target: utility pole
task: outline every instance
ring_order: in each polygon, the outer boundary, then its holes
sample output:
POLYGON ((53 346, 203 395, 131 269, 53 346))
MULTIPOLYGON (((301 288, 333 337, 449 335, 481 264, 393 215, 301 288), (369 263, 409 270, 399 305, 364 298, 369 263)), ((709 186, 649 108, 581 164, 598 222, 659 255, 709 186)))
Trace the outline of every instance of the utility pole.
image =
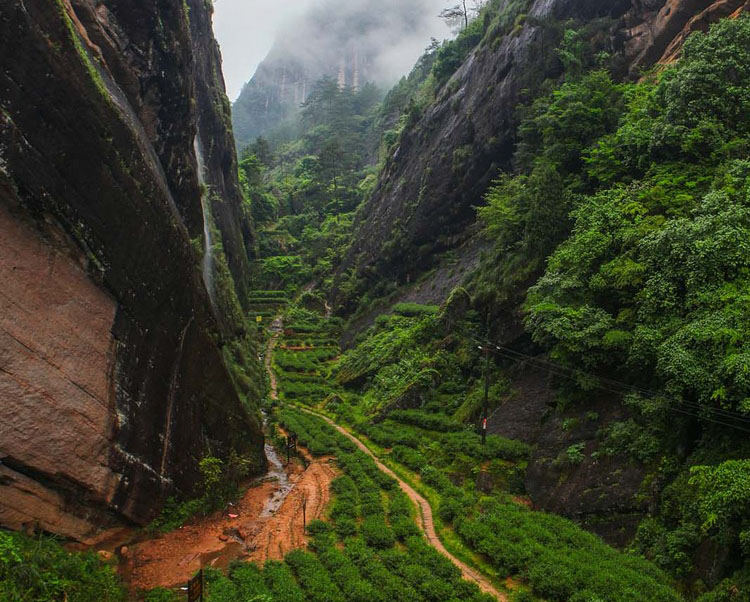
POLYGON ((482 414, 482 423, 481 427, 482 445, 486 444, 488 413, 488 411, 489 377, 489 361, 490 359, 489 346, 487 345, 484 350, 485 356, 485 381, 484 396, 482 414))
POLYGON ((488 401, 490 378, 489 374, 490 362, 490 351, 489 344, 477 347, 484 352, 485 358, 485 380, 484 395, 481 415, 480 432, 482 439, 482 445, 486 444, 488 413, 488 401))

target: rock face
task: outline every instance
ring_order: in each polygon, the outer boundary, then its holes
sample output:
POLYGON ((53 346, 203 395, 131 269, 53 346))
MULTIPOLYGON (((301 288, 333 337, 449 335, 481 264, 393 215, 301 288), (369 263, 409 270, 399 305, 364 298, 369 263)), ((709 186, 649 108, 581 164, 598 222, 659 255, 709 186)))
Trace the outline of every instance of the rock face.
POLYGON ((193 68, 198 125, 196 147, 200 149, 205 172, 204 179, 209 188, 208 194, 211 201, 212 216, 221 233, 224 251, 240 302, 246 299, 250 272, 248 260, 256 257, 256 239, 252 224, 245 213, 237 175, 237 161, 232 131, 231 106, 225 94, 220 51, 212 31, 210 15, 205 14, 211 7, 203 0, 188 0, 193 54, 193 68))
POLYGON ((233 108, 233 116, 238 145, 242 147, 270 131, 295 112, 308 98, 318 80, 324 77, 335 78, 340 85, 357 88, 375 77, 375 56, 378 49, 372 47, 366 32, 341 19, 331 20, 324 10, 313 12, 289 26, 280 36, 269 54, 259 66, 252 78, 244 87, 233 108))
POLYGON ((316 82, 323 77, 335 77, 341 86, 357 87, 370 79, 371 62, 354 47, 344 48, 339 56, 331 56, 326 59, 316 57, 310 52, 300 57, 286 53, 282 46, 277 46, 259 66, 254 76, 244 87, 233 108, 234 124, 237 134, 237 142, 240 147, 247 145, 258 137, 268 133, 297 111, 301 104, 307 100, 316 82))
POLYGON ((190 491, 198 479, 197 462, 207 454, 226 456, 232 449, 253 457, 258 472, 265 466, 260 418, 240 400, 218 345, 242 326, 220 318, 222 307, 212 308, 200 269, 204 228, 201 178, 214 196, 213 213, 237 290, 244 291, 249 250, 254 245, 250 223, 244 218, 236 181, 235 157, 217 49, 210 31, 210 4, 197 0, 114 0, 105 4, 94 0, 0 0, 0 322, 0 525, 15 528, 32 525, 86 542, 102 527, 127 521, 145 524, 159 511, 161 502, 175 490, 190 491), (205 171, 199 178, 196 136, 204 149, 205 171))
POLYGON ((632 58, 630 69, 632 75, 637 76, 640 70, 656 63, 668 63, 676 60, 687 36, 694 31, 706 31, 710 25, 723 18, 735 16, 750 10, 750 3, 746 0, 687 0, 648 1, 634 2, 634 8, 626 18, 627 33, 626 52, 632 58))
POLYGON ((515 145, 515 112, 524 92, 533 82, 557 75, 558 62, 549 60, 549 51, 558 43, 559 30, 547 25, 571 20, 581 23, 600 21, 608 49, 622 53, 625 74, 637 77, 641 69, 674 56, 683 38, 692 30, 747 7, 747 0, 533 0, 522 24, 512 33, 480 45, 439 92, 437 99, 402 136, 399 148, 387 162, 378 184, 359 221, 356 237, 340 268, 340 278, 353 269, 361 277, 373 281, 396 274, 402 284, 432 266, 436 252, 460 245, 488 186, 500 171, 510 168, 515 145))

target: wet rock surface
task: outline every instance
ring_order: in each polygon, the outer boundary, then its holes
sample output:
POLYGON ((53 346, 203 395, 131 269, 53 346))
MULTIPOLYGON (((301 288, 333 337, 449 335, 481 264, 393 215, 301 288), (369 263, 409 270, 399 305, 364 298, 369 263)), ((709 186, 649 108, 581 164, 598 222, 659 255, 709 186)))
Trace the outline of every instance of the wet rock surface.
POLYGON ((265 467, 260 417, 246 410, 236 392, 219 346, 235 329, 217 318, 208 300, 195 243, 203 234, 203 219, 194 143, 197 131, 211 151, 205 182, 219 194, 227 194, 216 216, 231 267, 238 274, 246 266, 249 230, 239 207, 233 143, 219 111, 210 102, 224 94, 213 37, 192 38, 210 27, 209 6, 195 1, 188 15, 183 2, 29 0, 22 3, 2 2, 0 25, 0 205, 0 274, 2 281, 0 328, 0 459, 3 465, 0 523, 16 527, 23 521, 82 541, 90 537, 90 524, 123 521, 146 523, 159 511, 160 501, 176 490, 190 490, 197 479, 197 462, 210 451, 221 456, 234 449, 254 457, 257 471, 265 467))

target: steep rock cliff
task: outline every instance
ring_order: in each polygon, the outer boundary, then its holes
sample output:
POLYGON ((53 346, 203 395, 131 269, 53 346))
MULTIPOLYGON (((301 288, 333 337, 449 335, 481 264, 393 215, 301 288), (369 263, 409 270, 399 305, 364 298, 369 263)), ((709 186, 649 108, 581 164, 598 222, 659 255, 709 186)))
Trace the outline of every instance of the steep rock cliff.
MULTIPOLYGON (((340 269, 338 282, 351 271, 367 283, 395 274, 403 284, 433 265, 437 253, 460 245, 489 184, 500 172, 510 169, 515 145, 515 107, 525 99, 525 90, 538 81, 558 75, 560 66, 550 53, 559 42, 560 24, 600 22, 600 46, 621 57, 623 76, 637 77, 639 73, 657 62, 671 60, 679 50, 680 41, 693 30, 706 28, 710 23, 748 7, 747 0, 531 0, 516 29, 508 35, 484 40, 439 92, 436 100, 402 135, 396 152, 389 157, 376 189, 360 216, 355 238, 340 269)), ((500 7, 501 12, 514 3, 508 0, 500 7)), ((339 293, 334 294, 337 302, 347 301, 339 293)))
MULTIPOLYGON (((235 128, 237 132, 237 141, 240 147, 250 143, 259 136, 265 135, 297 111, 300 105, 306 101, 313 89, 315 82, 324 77, 335 78, 339 85, 357 88, 372 78, 372 57, 367 55, 350 43, 343 47, 340 52, 327 57, 317 56, 312 47, 301 56, 287 52, 278 44, 259 66, 252 79, 244 87, 233 108, 235 128)), ((311 43, 316 39, 306 38, 311 43)))
POLYGON ((210 15, 213 6, 203 0, 189 0, 190 29, 194 56, 193 68, 197 106, 198 134, 195 147, 201 152, 205 171, 205 182, 209 187, 208 194, 214 219, 221 233, 224 251, 241 303, 247 298, 248 281, 250 273, 248 260, 256 256, 256 242, 252 224, 245 213, 237 175, 237 161, 232 132, 231 106, 225 92, 220 51, 212 31, 210 15))
POLYGON ((238 290, 243 291, 243 274, 253 237, 240 205, 217 50, 210 32, 210 4, 200 1, 64 0, 0 1, 0 245, 0 472, 0 524, 16 528, 29 524, 87 542, 100 527, 127 521, 144 524, 158 512, 161 500, 176 490, 191 491, 197 479, 197 463, 205 454, 226 455, 231 448, 253 457, 256 471, 264 467, 263 440, 256 409, 240 400, 218 345, 242 326, 219 321, 220 308, 212 307, 201 270, 204 230, 201 179, 215 194, 214 215, 238 290), (201 178, 195 137, 206 150, 206 167, 201 178))

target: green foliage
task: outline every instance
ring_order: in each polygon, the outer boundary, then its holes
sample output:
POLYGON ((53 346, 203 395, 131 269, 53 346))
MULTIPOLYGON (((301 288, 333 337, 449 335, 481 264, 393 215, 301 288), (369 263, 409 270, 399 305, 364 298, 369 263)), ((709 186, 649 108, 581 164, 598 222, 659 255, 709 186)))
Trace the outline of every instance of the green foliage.
POLYGON ((143 597, 143 602, 178 602, 178 597, 174 591, 162 587, 156 588, 145 593, 143 597))
POLYGON ((628 601, 639 602, 643 600, 678 602, 681 598, 667 584, 669 578, 642 559, 617 552, 592 535, 583 531, 564 518, 533 512, 518 505, 493 502, 485 504, 481 516, 456 518, 457 531, 476 546, 477 550, 487 555, 502 574, 516 575, 520 573, 526 576, 534 594, 550 601, 566 602, 581 591, 613 602, 628 601))
POLYGON ((147 530, 152 532, 165 533, 179 528, 195 515, 204 512, 206 507, 205 501, 201 498, 184 501, 179 501, 173 497, 167 498, 167 500, 158 517, 148 525, 147 530))
POLYGON ((273 561, 268 561, 264 568, 264 576, 266 584, 271 592, 274 600, 287 600, 290 602, 306 602, 307 598, 297 583, 290 569, 287 565, 273 561))
POLYGON ((205 498, 210 505, 215 507, 223 500, 224 463, 221 459, 210 456, 206 456, 199 463, 199 467, 202 477, 202 485, 205 498))
POLYGON ((503 175, 489 188, 485 198, 486 204, 478 209, 478 216, 494 246, 493 261, 484 261, 473 281, 481 302, 504 302, 514 289, 539 270, 547 256, 568 233, 570 226, 568 214, 580 201, 580 193, 587 186, 578 173, 583 165, 585 150, 599 138, 617 127, 628 88, 621 84, 616 84, 606 72, 596 71, 563 84, 549 95, 541 97, 520 111, 521 121, 516 162, 521 171, 515 175, 503 175))
POLYGON ((443 432, 455 432, 463 430, 464 426, 458 423, 446 415, 437 413, 431 413, 414 410, 397 410, 389 413, 389 418, 394 421, 421 427, 428 430, 443 432))
POLYGON ((288 428, 292 428, 308 448, 317 455, 336 455, 343 474, 332 482, 333 504, 330 515, 334 523, 333 528, 322 522, 311 524, 309 530, 313 537, 309 553, 295 551, 286 556, 286 565, 290 565, 308 600, 332 600, 388 602, 392 601, 415 602, 443 600, 489 601, 474 585, 461 580, 460 571, 422 539, 414 521, 416 510, 407 496, 398 488, 396 481, 379 470, 371 458, 358 449, 351 441, 317 417, 288 408, 277 410, 280 421, 288 428), (398 547, 394 546, 397 538, 404 544, 398 547))
POLYGON ((656 565, 673 574, 682 577, 688 577, 692 569, 692 551, 700 542, 700 530, 694 525, 688 522, 682 524, 678 527, 670 530, 661 522, 653 518, 645 518, 639 526, 633 549, 653 561, 656 565))
POLYGON ((125 600, 125 592, 113 570, 100 562, 93 553, 80 554, 66 552, 56 540, 45 536, 33 538, 21 534, 0 531, 0 599, 9 602, 47 602, 51 600, 68 600, 72 602, 120 602, 125 600))
POLYGON ((603 432, 603 441, 598 453, 603 454, 628 456, 644 463, 654 460, 660 452, 663 434, 652 425, 642 425, 631 419, 626 421, 611 423, 603 432))
POLYGON ((240 178, 248 210, 261 229, 259 233, 260 260, 257 264, 255 278, 259 286, 296 290, 315 278, 321 289, 326 290, 332 285, 331 276, 343 256, 352 225, 353 212, 370 191, 375 182, 373 142, 378 136, 381 93, 369 83, 358 90, 340 87, 334 79, 326 78, 316 82, 302 109, 292 141, 271 143, 260 141, 245 151, 240 166, 240 178))
POLYGON ((255 224, 260 225, 268 223, 277 218, 280 208, 278 199, 266 190, 264 183, 264 175, 265 167, 261 159, 253 154, 244 156, 239 165, 239 179, 243 197, 255 224))
POLYGON ((395 542, 395 534, 387 525, 383 516, 375 515, 366 518, 360 526, 360 532, 364 538, 368 546, 379 549, 384 549, 392 547, 395 542))
POLYGON ((294 256, 281 255, 267 258, 261 261, 259 277, 260 281, 267 286, 276 286, 283 288, 300 286, 310 280, 312 276, 312 270, 302 257, 298 256, 294 256))
POLYGON ((346 602, 344 596, 332 580, 325 568, 317 558, 311 554, 296 550, 286 556, 285 561, 293 570, 304 590, 308 599, 312 602, 346 602))
POLYGON ((204 457, 199 463, 199 469, 202 479, 200 485, 200 496, 194 498, 181 501, 174 497, 168 498, 158 517, 148 525, 147 530, 153 532, 162 533, 171 531, 180 527, 197 514, 206 515, 222 507, 237 497, 240 484, 248 475, 252 467, 252 461, 239 455, 232 451, 227 461, 211 456, 204 457))
POLYGON ((746 567, 742 570, 737 572, 731 577, 724 580, 712 591, 699 597, 696 602, 750 602, 750 570, 746 567))
POLYGON ((571 465, 578 465, 582 463, 585 458, 584 451, 586 443, 578 443, 568 447, 565 451, 564 457, 566 462, 571 465))
POLYGON ((425 305, 414 303, 398 303, 393 308, 394 313, 407 317, 412 317, 433 316, 438 313, 439 307, 432 305, 425 305))
POLYGON ((700 499, 699 510, 704 529, 708 530, 726 526, 733 521, 740 520, 747 520, 746 510, 750 505, 750 460, 731 460, 716 466, 694 466, 691 470, 691 485, 697 487, 700 493, 700 499))
POLYGON ((519 24, 519 18, 525 11, 529 4, 528 0, 513 0, 509 2, 501 2, 497 0, 492 0, 482 7, 477 16, 469 21, 468 26, 462 29, 454 40, 444 42, 437 51, 432 69, 432 73, 439 86, 445 84, 483 39, 489 30, 493 38, 498 39, 505 35, 512 33, 519 24))
MULTIPOLYGON (((732 431, 702 420, 713 412, 748 413, 750 393, 748 337, 750 325, 746 318, 750 239, 750 164, 746 161, 750 126, 747 111, 750 70, 736 61, 750 45, 750 19, 727 20, 689 38, 680 62, 638 84, 616 85, 604 71, 583 74, 581 37, 566 32, 559 56, 566 67, 565 82, 521 111, 516 174, 503 176, 492 186, 478 215, 496 248, 473 282, 480 301, 508 308, 528 281, 535 281, 525 298, 525 326, 536 344, 556 361, 582 370, 579 380, 566 385, 575 400, 598 380, 592 374, 623 381, 645 391, 624 396, 632 417, 604 426, 596 454, 623 455, 653 466, 687 444, 699 449, 691 474, 674 466, 661 476, 661 516, 643 522, 633 547, 672 574, 685 579, 692 574, 695 551, 706 537, 714 537, 741 553, 748 519, 743 455, 747 454, 732 431)), ((582 450, 575 446, 561 452, 559 462, 579 463, 582 450)), ((723 599, 728 589, 718 589, 715 599, 723 599)), ((555 589, 543 593, 554 600, 555 589)))
MULTIPOLYGON (((624 381, 643 391, 626 396, 628 415, 602 427, 593 457, 621 455, 649 466, 643 497, 660 488, 660 515, 643 522, 632 548, 678 578, 692 575, 694 550, 709 536, 747 554, 749 528, 745 485, 748 479, 737 438, 700 417, 711 410, 750 413, 750 324, 747 319, 750 236, 750 112, 750 69, 740 60, 749 50, 750 19, 738 19, 689 38, 682 61, 636 84, 619 84, 604 70, 591 71, 591 36, 556 25, 562 41, 555 58, 565 71, 557 85, 542 86, 543 94, 520 109, 514 172, 500 177, 489 189, 478 216, 493 247, 471 283, 479 305, 495 312, 515 311, 526 287, 525 325, 537 350, 547 351, 554 361, 580 370, 561 398, 584 403, 598 375, 624 381), (680 464, 699 464, 689 476, 680 464), (698 454, 686 461, 686 448, 698 454)), ((498 502, 498 490, 520 481, 530 449, 519 443, 491 436, 482 448, 477 435, 459 424, 475 417, 482 391, 477 353, 456 328, 447 333, 433 310, 397 305, 394 315, 382 317, 335 366, 338 389, 327 406, 391 452, 391 458, 419 473, 422 483, 437 492, 439 519, 453 524, 462 539, 504 573, 526 580, 535 595, 547 600, 675 600, 668 577, 641 559, 618 554, 566 522, 498 502), (474 477, 489 464, 499 480, 491 502, 479 507, 474 477)), ((374 171, 364 169, 362 125, 376 114, 351 111, 356 96, 322 81, 305 110, 305 136, 282 150, 267 175, 282 218, 263 234, 265 254, 277 258, 277 285, 298 288, 305 278, 326 280, 347 242, 355 207, 373 187, 374 171), (288 258, 311 271, 291 282, 288 278, 288 258)), ((299 432, 315 454, 336 454, 349 481, 341 481, 331 514, 338 537, 351 537, 343 552, 320 536, 320 567, 308 559, 297 561, 308 576, 330 572, 328 596, 344 593, 345 575, 377 578, 383 592, 408 591, 411 599, 449 599, 422 566, 413 566, 400 543, 409 546, 409 521, 383 503, 388 491, 337 435, 283 410, 281 418, 299 432)), ((454 41, 428 50, 414 78, 405 80, 391 94, 382 161, 387 165, 407 130, 420 119, 436 91, 479 44, 497 44, 526 23, 527 2, 495 3, 454 41)), ((324 395, 329 358, 322 349, 299 357, 282 351, 277 358, 285 396, 316 404, 324 395)), ((289 323, 297 338, 322 334, 319 321, 297 315, 289 323)), ((577 466, 588 453, 583 443, 560 450, 559 462, 577 466)), ((344 295, 359 291, 358 275, 352 270, 340 282, 344 295)), ((709 600, 727 600, 740 577, 721 586, 709 600)), ((491 395, 496 403, 509 389, 500 377, 491 395)), ((258 160, 247 164, 247 182, 257 182, 258 160)), ((391 288, 384 284, 363 299, 363 305, 391 288)), ((465 161, 468 146, 453 156, 457 168, 465 161)), ((365 588, 345 592, 344 597, 368 596, 365 588)), ((273 212, 260 204, 259 215, 273 212)))

